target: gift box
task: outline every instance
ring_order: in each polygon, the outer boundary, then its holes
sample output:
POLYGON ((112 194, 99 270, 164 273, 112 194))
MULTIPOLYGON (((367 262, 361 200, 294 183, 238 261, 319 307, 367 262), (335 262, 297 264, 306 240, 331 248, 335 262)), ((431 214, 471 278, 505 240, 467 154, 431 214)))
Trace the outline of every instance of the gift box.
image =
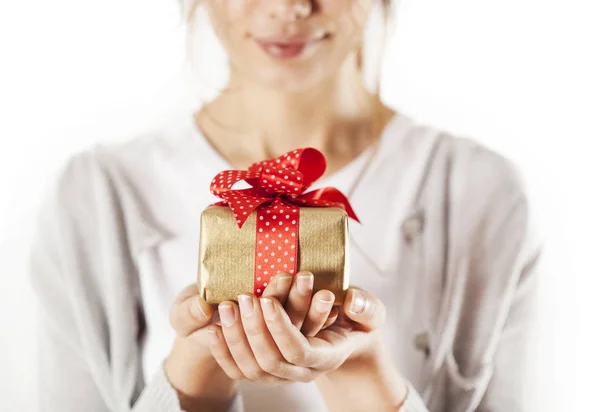
POLYGON ((208 303, 217 304, 226 300, 236 300, 239 294, 252 293, 259 297, 273 276, 282 271, 293 274, 303 270, 311 271, 315 277, 314 290, 328 289, 335 294, 335 304, 342 304, 349 284, 349 253, 348 218, 358 220, 348 201, 342 193, 332 187, 306 192, 307 188, 324 173, 326 165, 323 155, 314 148, 294 150, 277 158, 255 163, 247 171, 231 170, 219 173, 211 183, 211 192, 224 200, 206 208, 201 214, 198 274, 198 285, 200 294, 208 303), (251 187, 242 189, 232 188, 239 181, 244 181, 251 187))
POLYGON ((211 206, 201 214, 201 226, 199 260, 199 283, 201 295, 208 303, 217 303, 227 300, 236 300, 238 295, 253 291, 255 280, 255 250, 257 246, 263 251, 259 257, 258 270, 264 276, 257 276, 261 291, 254 291, 260 295, 266 283, 278 272, 272 267, 278 258, 287 263, 282 264, 281 271, 288 271, 291 266, 288 261, 297 258, 297 271, 307 270, 313 273, 315 277, 314 290, 329 289, 336 295, 336 303, 341 303, 349 283, 348 234, 348 214, 342 209, 329 207, 323 208, 300 207, 299 210, 298 253, 282 252, 276 248, 281 247, 279 237, 256 246, 256 212, 252 213, 241 229, 236 225, 236 221, 230 209, 223 206, 211 206), (282 257, 270 256, 274 253, 282 257))

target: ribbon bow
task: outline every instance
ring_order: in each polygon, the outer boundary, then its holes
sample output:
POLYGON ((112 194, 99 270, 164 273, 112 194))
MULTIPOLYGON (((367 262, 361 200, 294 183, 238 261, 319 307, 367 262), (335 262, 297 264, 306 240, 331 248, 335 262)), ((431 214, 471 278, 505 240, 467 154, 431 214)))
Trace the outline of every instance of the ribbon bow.
POLYGON ((239 228, 241 228, 253 211, 257 209, 256 232, 254 293, 259 297, 271 278, 280 271, 285 271, 295 275, 297 266, 299 207, 338 207, 344 209, 350 218, 359 221, 357 217, 344 194, 332 187, 328 187, 308 192, 305 191, 326 171, 326 160, 321 152, 313 148, 293 150, 277 158, 263 161, 252 164, 248 170, 229 170, 221 172, 213 179, 210 188, 212 194, 225 200, 216 204, 229 207, 233 213, 239 228), (235 184, 243 180, 252 187, 245 189, 231 189, 235 184))

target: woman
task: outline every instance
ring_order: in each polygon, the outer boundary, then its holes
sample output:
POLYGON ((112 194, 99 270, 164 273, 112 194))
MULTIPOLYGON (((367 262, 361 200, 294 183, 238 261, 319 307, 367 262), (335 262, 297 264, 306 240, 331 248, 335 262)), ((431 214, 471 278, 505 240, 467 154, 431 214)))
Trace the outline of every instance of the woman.
POLYGON ((360 59, 364 26, 372 0, 203 0, 214 29, 229 55, 231 76, 227 89, 197 112, 154 134, 118 145, 95 148, 72 157, 43 209, 33 258, 32 277, 41 302, 41 409, 64 411, 241 411, 300 411, 512 411, 529 410, 533 395, 526 374, 533 369, 526 349, 532 338, 539 245, 533 236, 527 198, 518 175, 510 162, 472 142, 423 126, 385 106, 362 82, 360 59), (346 193, 363 224, 351 223, 352 286, 342 307, 332 309, 333 295, 324 289, 313 294, 311 273, 279 274, 269 285, 261 301, 249 294, 218 305, 219 323, 214 320, 215 309, 199 298, 194 282, 197 259, 199 211, 216 200, 207 193, 211 178, 223 169, 246 169, 251 163, 309 145, 322 151, 328 160, 328 173, 316 186, 334 186, 346 193))

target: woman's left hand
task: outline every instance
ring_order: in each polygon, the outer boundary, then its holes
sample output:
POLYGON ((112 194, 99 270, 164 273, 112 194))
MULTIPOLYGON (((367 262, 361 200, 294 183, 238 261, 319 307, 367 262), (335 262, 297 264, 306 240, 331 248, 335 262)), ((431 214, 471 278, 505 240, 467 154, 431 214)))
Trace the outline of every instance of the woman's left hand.
MULTIPOLYGON (((258 299, 252 295, 245 295, 241 316, 239 306, 232 302, 226 302, 227 310, 233 310, 233 316, 228 316, 228 322, 210 326, 214 333, 211 349, 215 358, 222 368, 232 379, 257 381, 270 384, 312 381, 322 374, 337 369, 349 359, 368 354, 376 348, 377 337, 376 330, 385 320, 385 307, 379 299, 363 290, 351 287, 335 321, 329 327, 330 321, 311 326, 312 332, 306 334, 306 329, 297 319, 292 321, 288 301, 285 310, 281 302, 287 303, 281 297, 271 296, 258 299)), ((305 321, 310 322, 311 310, 317 304, 318 294, 332 294, 327 291, 320 291, 311 299, 295 309, 307 314, 305 321)))

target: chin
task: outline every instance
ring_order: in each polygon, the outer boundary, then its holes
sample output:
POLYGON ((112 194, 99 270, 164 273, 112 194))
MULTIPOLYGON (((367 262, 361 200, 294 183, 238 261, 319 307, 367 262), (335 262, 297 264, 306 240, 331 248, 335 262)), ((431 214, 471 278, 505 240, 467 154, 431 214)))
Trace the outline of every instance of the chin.
POLYGON ((325 74, 327 72, 322 65, 314 62, 308 62, 300 67, 272 67, 274 66, 256 68, 255 75, 251 78, 262 87, 292 93, 297 93, 309 90, 323 82, 326 78, 325 74))

